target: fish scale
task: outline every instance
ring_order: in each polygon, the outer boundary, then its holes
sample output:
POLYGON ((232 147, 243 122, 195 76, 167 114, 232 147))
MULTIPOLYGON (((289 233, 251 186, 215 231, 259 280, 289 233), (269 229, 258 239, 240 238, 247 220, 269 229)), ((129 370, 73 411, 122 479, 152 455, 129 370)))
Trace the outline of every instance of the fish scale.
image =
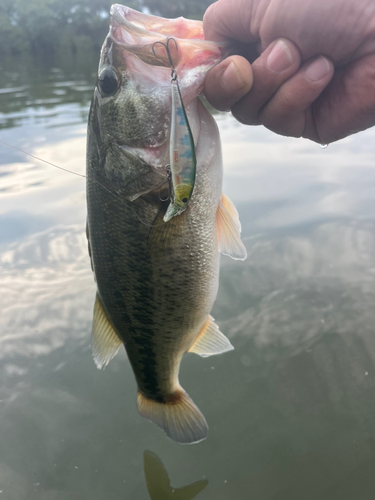
MULTIPOLYGON (((187 209, 167 222, 163 221, 169 202, 164 195, 169 191, 166 170, 156 168, 150 159, 167 157, 170 145, 166 139, 160 148, 127 149, 135 144, 147 144, 151 133, 162 138, 170 123, 166 115, 171 106, 168 77, 153 83, 146 96, 141 93, 145 86, 137 80, 142 71, 146 78, 154 69, 148 51, 127 49, 114 36, 122 15, 137 20, 137 34, 149 17, 119 5, 111 7, 118 13, 111 18, 111 35, 105 40, 99 67, 99 78, 92 102, 88 127, 87 164, 88 235, 92 263, 98 290, 94 311, 93 334, 93 353, 98 367, 105 366, 124 344, 138 385, 138 411, 162 427, 170 438, 182 443, 198 442, 207 436, 208 426, 202 414, 179 384, 178 373, 183 355, 190 350, 204 356, 232 350, 232 346, 209 316, 217 294, 220 250, 231 254, 231 245, 236 244, 237 258, 244 258, 245 251, 240 240, 238 215, 228 200, 224 207, 221 190, 222 174, 220 142, 215 122, 197 97, 200 87, 194 82, 194 94, 191 89, 191 69, 203 81, 204 75, 210 66, 201 54, 196 55, 204 69, 200 72, 198 66, 184 64, 179 74, 181 89, 197 152, 197 175, 193 193, 187 209), (152 114, 155 107, 146 105, 152 101, 164 111, 157 116, 152 114), (113 79, 101 89, 101 74, 113 79), (114 88, 114 82, 117 86, 113 95, 105 95, 103 88, 114 88), (220 242, 219 233, 227 236, 226 246, 220 242), (134 74, 128 69, 136 66, 137 70, 134 74), (144 53, 147 62, 140 59, 144 53)), ((179 62, 191 54, 191 44, 202 43, 202 50, 212 65, 224 56, 219 44, 199 40, 179 40, 179 62)), ((148 44, 158 35, 145 29, 143 38, 148 44)), ((189 21, 187 25, 202 29, 200 23, 189 21)), ((168 20, 160 19, 159 23, 162 27, 168 20)), ((164 74, 158 65, 158 75, 164 74)))

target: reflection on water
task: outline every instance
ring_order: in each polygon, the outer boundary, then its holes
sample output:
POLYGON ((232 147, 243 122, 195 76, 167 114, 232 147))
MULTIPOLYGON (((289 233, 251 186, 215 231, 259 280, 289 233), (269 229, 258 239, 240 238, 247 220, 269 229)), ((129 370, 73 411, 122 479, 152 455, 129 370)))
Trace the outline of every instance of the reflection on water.
MULTIPOLYGON (((156 488, 165 486, 173 499, 178 491, 207 500, 251 499, 262 500, 372 500, 375 486, 375 307, 375 168, 375 143, 372 130, 325 148, 303 141, 275 137, 263 129, 242 127, 225 115, 219 115, 225 166, 225 191, 239 208, 249 258, 241 264, 222 257, 219 295, 213 311, 222 331, 229 336, 236 350, 204 361, 188 354, 182 364, 181 381, 207 418, 211 430, 206 442, 183 448, 166 439, 162 431, 138 416, 135 406, 136 386, 123 349, 103 373, 95 369, 90 350, 90 334, 95 288, 85 240, 85 182, 0 146, 0 347, 1 380, 0 399, 0 496, 7 500, 83 500, 163 498, 156 488), (158 457, 144 449, 152 449, 163 458, 168 476, 158 457), (175 485, 191 485, 173 491, 167 475, 175 485)), ((0 94, 0 138, 69 169, 84 172, 85 124, 90 94, 76 89, 92 86, 92 76, 42 69, 36 77, 13 69, 12 78, 0 76, 2 89, 14 89, 0 94), (67 91, 54 94, 55 103, 46 87, 67 91)))
POLYGON ((189 500, 194 498, 208 485, 208 480, 200 480, 187 486, 180 488, 172 488, 168 475, 159 457, 150 451, 144 451, 144 471, 147 488, 151 500, 189 500))

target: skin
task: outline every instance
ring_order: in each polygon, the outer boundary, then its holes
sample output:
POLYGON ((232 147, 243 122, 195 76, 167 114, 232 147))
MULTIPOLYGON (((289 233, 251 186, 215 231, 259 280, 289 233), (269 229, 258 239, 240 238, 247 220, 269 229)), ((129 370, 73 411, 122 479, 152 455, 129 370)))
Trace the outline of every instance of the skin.
POLYGON ((233 55, 211 70, 206 79, 204 91, 209 102, 219 110, 231 110, 234 117, 242 123, 252 125, 262 124, 271 130, 282 135, 307 138, 319 143, 329 143, 375 125, 375 2, 370 0, 220 0, 209 7, 204 17, 204 29, 206 40, 235 40, 238 44, 236 50, 239 55, 233 55))

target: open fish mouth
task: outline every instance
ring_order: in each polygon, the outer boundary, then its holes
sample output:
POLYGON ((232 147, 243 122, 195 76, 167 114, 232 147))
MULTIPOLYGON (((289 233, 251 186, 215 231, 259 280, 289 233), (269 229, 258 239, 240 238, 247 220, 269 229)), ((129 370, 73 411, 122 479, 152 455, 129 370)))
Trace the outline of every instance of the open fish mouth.
POLYGON ((176 73, 183 106, 189 119, 194 143, 198 140, 200 126, 195 101, 202 89, 207 72, 230 53, 228 43, 208 41, 204 39, 203 22, 181 18, 167 19, 142 13, 120 4, 114 4, 110 11, 110 30, 103 44, 99 65, 97 89, 95 95, 99 105, 95 108, 100 130, 105 127, 104 141, 110 138, 112 147, 108 149, 115 158, 110 169, 106 167, 107 176, 111 172, 110 178, 115 180, 117 185, 123 177, 124 165, 132 162, 131 156, 135 156, 155 170, 167 180, 166 165, 170 164, 169 142, 171 127, 172 106, 171 89, 171 65, 176 73), (115 155, 113 146, 115 142, 118 146, 115 155))
POLYGON ((170 62, 164 46, 169 38, 173 38, 176 43, 169 45, 173 65, 178 75, 180 86, 184 99, 190 100, 198 95, 202 89, 205 76, 209 70, 229 54, 229 48, 227 42, 212 42, 204 39, 203 22, 183 18, 167 19, 142 13, 120 4, 113 4, 110 11, 110 31, 109 36, 115 45, 122 49, 123 63, 131 77, 136 80, 139 74, 149 82, 156 80, 160 86, 170 84, 170 62), (143 64, 151 66, 147 71, 143 64), (129 57, 131 53, 137 58, 129 57), (158 66, 161 71, 157 71, 158 66))

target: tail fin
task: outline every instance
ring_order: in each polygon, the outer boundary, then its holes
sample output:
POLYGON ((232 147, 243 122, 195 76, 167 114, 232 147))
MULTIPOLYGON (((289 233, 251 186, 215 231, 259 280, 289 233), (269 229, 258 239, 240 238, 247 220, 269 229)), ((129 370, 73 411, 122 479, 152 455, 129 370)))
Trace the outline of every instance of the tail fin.
POLYGON ((204 417, 200 411, 185 391, 181 388, 170 396, 169 401, 164 403, 158 402, 148 398, 138 391, 137 406, 139 413, 144 417, 152 421, 162 428, 169 438, 179 443, 186 444, 196 443, 206 438, 208 434, 208 426, 204 417))

